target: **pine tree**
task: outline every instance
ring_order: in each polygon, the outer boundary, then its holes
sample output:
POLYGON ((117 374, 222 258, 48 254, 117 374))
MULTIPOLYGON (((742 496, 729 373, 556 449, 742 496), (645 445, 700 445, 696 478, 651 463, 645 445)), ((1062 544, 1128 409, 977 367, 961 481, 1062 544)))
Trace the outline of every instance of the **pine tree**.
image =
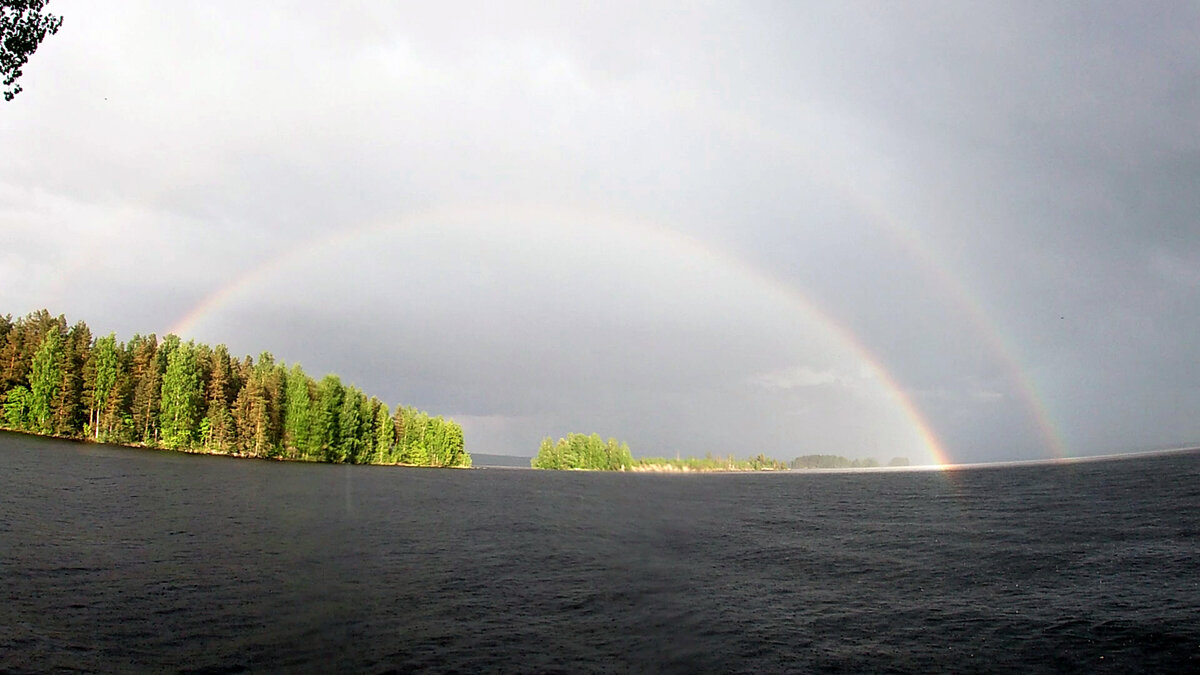
POLYGON ((237 430, 237 447, 244 454, 256 457, 265 456, 269 450, 269 445, 267 432, 268 420, 266 397, 261 378, 252 373, 235 400, 232 411, 237 430))
POLYGON ((135 334, 129 343, 132 351, 132 374, 133 388, 131 417, 135 437, 143 443, 151 444, 157 439, 159 400, 161 393, 161 372, 158 367, 157 355, 159 350, 156 336, 152 334, 145 336, 135 334))
POLYGON ((62 334, 66 332, 66 324, 65 317, 52 317, 47 310, 42 309, 14 322, 0 351, 0 392, 19 385, 29 386, 28 374, 33 357, 50 331, 55 330, 62 334))
POLYGON ((11 313, 6 315, 0 315, 0 351, 1 353, 7 341, 8 335, 12 330, 14 325, 11 313))
POLYGON ((83 427, 84 408, 83 403, 84 367, 91 349, 91 331, 83 321, 79 321, 71 327, 64 340, 59 369, 62 378, 54 404, 55 409, 53 431, 56 435, 72 437, 79 435, 83 427))
POLYGON ((264 427, 265 441, 264 456, 276 457, 281 455, 283 446, 285 393, 286 387, 286 371, 282 364, 277 364, 275 358, 270 352, 265 351, 260 354, 258 363, 255 368, 255 375, 260 379, 265 403, 265 411, 264 427))
POLYGON ((281 370, 275 366, 273 357, 265 351, 260 357, 259 363, 255 364, 247 359, 249 367, 248 376, 233 405, 233 415, 237 430, 239 450, 251 456, 262 457, 277 456, 282 426, 278 409, 283 385, 279 382, 281 370))
POLYGON ((236 428, 229 404, 230 399, 236 397, 236 393, 231 396, 232 384, 232 369, 230 357, 226 345, 220 345, 211 353, 210 376, 207 391, 206 401, 207 405, 204 419, 208 422, 205 434, 201 439, 205 447, 222 452, 230 452, 235 448, 236 428))

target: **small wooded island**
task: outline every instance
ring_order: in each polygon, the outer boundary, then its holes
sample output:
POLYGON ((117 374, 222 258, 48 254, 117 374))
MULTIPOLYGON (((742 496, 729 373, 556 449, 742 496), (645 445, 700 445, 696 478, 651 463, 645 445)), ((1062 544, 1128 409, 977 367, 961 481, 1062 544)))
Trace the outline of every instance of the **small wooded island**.
MULTIPOLYGON (((538 453, 531 461, 531 466, 536 469, 654 472, 716 472, 771 471, 794 469, 854 469, 880 467, 879 462, 871 459, 854 460, 834 455, 808 455, 796 458, 789 464, 760 454, 747 459, 738 459, 733 456, 715 457, 707 454, 704 458, 686 457, 673 459, 657 457, 634 459, 626 443, 611 438, 604 440, 597 434, 571 433, 555 441, 548 437, 542 440, 538 453)), ((904 458, 895 458, 888 463, 892 467, 907 466, 909 462, 904 458)))
POLYGON ((170 334, 159 340, 152 334, 119 342, 114 334, 95 338, 82 320, 69 327, 64 316, 53 317, 44 309, 14 321, 10 315, 0 317, 0 428, 107 443, 205 453, 305 461, 447 467, 466 467, 472 465, 459 424, 410 407, 397 406, 393 413, 385 403, 330 374, 316 382, 297 363, 289 367, 264 350, 257 359, 232 357, 224 344, 213 347, 170 334))
POLYGON ((761 455, 743 460, 732 456, 715 458, 710 455, 703 458, 688 457, 672 459, 652 457, 634 459, 627 444, 610 437, 606 442, 597 434, 588 435, 571 433, 555 442, 548 437, 542 441, 538 454, 531 460, 531 466, 536 469, 583 470, 650 472, 722 472, 787 470, 788 464, 761 455))

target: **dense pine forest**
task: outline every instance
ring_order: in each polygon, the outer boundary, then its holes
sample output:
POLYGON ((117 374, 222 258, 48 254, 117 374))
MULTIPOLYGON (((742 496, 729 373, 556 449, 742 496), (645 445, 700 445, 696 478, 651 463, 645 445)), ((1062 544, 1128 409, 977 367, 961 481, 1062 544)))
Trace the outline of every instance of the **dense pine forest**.
POLYGON ((397 464, 446 467, 471 465, 459 424, 409 407, 397 406, 393 414, 385 403, 330 374, 316 381, 296 363, 289 367, 265 351, 256 359, 232 357, 224 344, 212 347, 170 334, 160 340, 154 335, 136 335, 122 343, 112 334, 95 338, 83 320, 69 326, 65 318, 42 310, 14 320, 10 314, 0 317, 0 427, 26 432, 120 444, 255 457, 346 463, 397 464))

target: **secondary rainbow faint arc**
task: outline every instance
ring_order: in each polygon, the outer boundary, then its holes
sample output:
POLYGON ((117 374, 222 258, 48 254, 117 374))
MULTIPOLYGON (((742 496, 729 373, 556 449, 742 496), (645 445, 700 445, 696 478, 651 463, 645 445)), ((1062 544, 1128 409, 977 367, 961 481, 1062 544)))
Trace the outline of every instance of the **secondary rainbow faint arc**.
POLYGON ((907 420, 936 464, 943 466, 953 464, 948 453, 927 419, 886 367, 847 326, 839 322, 801 291, 734 256, 715 250, 699 241, 674 230, 643 221, 634 221, 536 206, 532 207, 504 205, 485 209, 440 209, 404 217, 398 221, 341 230, 325 236, 314 237, 262 263, 211 292, 173 324, 167 332, 185 336, 197 322, 218 309, 240 292, 253 286, 294 261, 329 247, 379 233, 402 229, 418 222, 465 218, 531 216, 540 220, 556 218, 565 221, 601 221, 605 228, 624 230, 639 236, 653 236, 668 242, 675 249, 736 271, 782 295, 825 329, 841 344, 850 349, 880 383, 907 420))
POLYGON ((1043 440, 1057 459, 1069 458, 1064 441, 1050 416, 1034 381, 1021 366, 1013 347, 1004 340, 1001 332, 977 298, 969 292, 964 284, 932 249, 913 234, 913 228, 904 227, 898 220, 872 198, 864 194, 859 202, 869 215, 886 228, 926 272, 934 274, 944 292, 949 293, 957 308, 962 311, 976 329, 976 333, 982 337, 990 351, 999 358, 1006 369, 1010 380, 1016 385, 1027 411, 1033 418, 1043 440))
POLYGON ((922 271, 934 275, 940 289, 966 317, 991 352, 1006 369, 1008 378, 1015 386, 1024 406, 1036 425, 1043 442, 1055 458, 1062 459, 1069 456, 1061 434, 1053 422, 1032 378, 1021 365, 1014 348, 1003 337, 1002 332, 984 308, 981 302, 951 270, 944 257, 936 254, 930 245, 917 236, 918 229, 903 222, 872 193, 857 186, 848 177, 835 169, 836 165, 826 162, 818 166, 812 165, 812 158, 824 156, 787 133, 763 125, 752 117, 713 106, 697 109, 687 96, 680 100, 665 95, 657 103, 670 109, 688 111, 701 116, 726 129, 775 147, 786 149, 794 164, 801 166, 807 175, 819 184, 831 188, 867 217, 869 223, 883 230, 901 245, 922 271))

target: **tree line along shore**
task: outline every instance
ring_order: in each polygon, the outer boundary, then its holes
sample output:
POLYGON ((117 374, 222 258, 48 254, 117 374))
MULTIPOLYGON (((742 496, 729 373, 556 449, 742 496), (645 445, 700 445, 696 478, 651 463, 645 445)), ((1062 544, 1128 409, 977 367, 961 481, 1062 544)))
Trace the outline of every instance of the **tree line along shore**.
POLYGON ((123 343, 113 334, 96 338, 83 320, 69 326, 64 316, 54 317, 44 309, 15 320, 8 314, 0 317, 0 427, 45 435, 195 452, 306 461, 460 467, 471 466, 461 427, 456 422, 399 404, 392 412, 387 404, 330 374, 316 381, 296 363, 289 367, 264 350, 257 359, 232 357, 224 344, 213 347, 170 334, 162 338, 138 334, 123 343))
MULTIPOLYGON (((387 404, 330 374, 316 381, 298 364, 288 366, 264 350, 257 359, 232 357, 225 345, 211 346, 169 334, 162 338, 137 334, 123 343, 113 334, 96 338, 83 320, 69 326, 63 315, 55 317, 44 309, 14 320, 11 315, 0 315, 0 428, 65 438, 193 452, 304 461, 446 467, 471 467, 460 424, 400 404, 390 411, 387 404)), ((545 437, 530 465, 535 469, 655 472, 720 472, 866 468, 881 466, 877 460, 806 454, 788 463, 759 454, 750 458, 720 457, 634 458, 626 442, 571 432, 556 441, 545 437)), ((906 458, 893 458, 887 466, 908 466, 906 458)))

